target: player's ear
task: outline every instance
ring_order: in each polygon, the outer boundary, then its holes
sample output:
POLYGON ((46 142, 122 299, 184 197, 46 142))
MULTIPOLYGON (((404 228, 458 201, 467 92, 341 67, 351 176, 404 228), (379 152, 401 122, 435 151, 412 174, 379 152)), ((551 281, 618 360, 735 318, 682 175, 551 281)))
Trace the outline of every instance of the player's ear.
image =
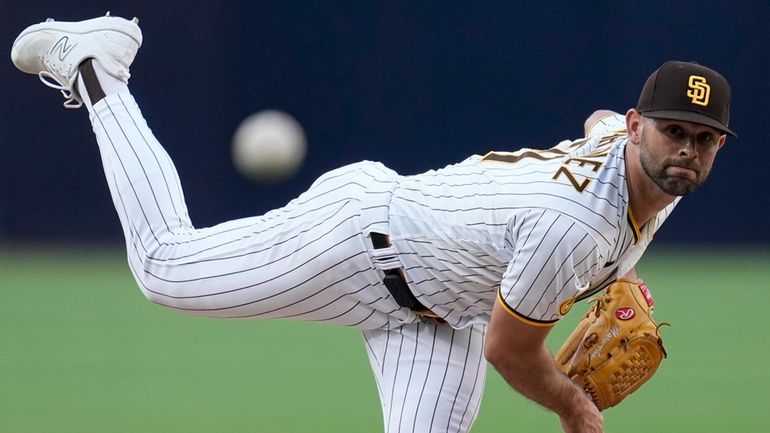
POLYGON ((725 136, 724 134, 719 137, 718 145, 718 149, 721 149, 724 145, 726 141, 726 134, 725 136))
POLYGON ((640 141, 641 129, 642 117, 640 113, 633 108, 630 108, 626 114, 626 127, 629 139, 633 144, 638 144, 640 141))

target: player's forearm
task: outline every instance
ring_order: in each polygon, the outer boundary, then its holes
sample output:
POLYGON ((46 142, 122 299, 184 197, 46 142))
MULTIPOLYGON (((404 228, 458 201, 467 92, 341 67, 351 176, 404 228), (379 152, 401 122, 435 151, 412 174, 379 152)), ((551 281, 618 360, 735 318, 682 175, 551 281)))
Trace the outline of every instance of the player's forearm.
POLYGON ((525 396, 558 414, 564 431, 568 433, 599 433, 603 431, 603 418, 594 403, 557 368, 556 364, 544 343, 552 327, 548 326, 534 326, 521 320, 509 311, 499 302, 493 308, 485 343, 485 355, 487 359, 513 388, 525 396))
POLYGON ((563 418, 576 416, 593 408, 593 404, 582 391, 557 369, 549 352, 544 348, 527 355, 501 355, 490 360, 494 367, 515 390, 534 401, 558 414, 563 418))

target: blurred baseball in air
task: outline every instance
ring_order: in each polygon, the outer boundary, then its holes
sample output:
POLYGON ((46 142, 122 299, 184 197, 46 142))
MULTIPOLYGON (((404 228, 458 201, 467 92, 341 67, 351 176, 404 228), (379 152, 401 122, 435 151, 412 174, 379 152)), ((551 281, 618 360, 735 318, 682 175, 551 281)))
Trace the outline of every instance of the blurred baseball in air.
POLYGON ((289 178, 297 172, 305 157, 307 144, 303 129, 299 122, 287 113, 276 110, 266 110, 252 114, 240 123, 234 135, 232 145, 232 157, 235 167, 243 176, 259 182, 272 183, 281 181, 289 178))

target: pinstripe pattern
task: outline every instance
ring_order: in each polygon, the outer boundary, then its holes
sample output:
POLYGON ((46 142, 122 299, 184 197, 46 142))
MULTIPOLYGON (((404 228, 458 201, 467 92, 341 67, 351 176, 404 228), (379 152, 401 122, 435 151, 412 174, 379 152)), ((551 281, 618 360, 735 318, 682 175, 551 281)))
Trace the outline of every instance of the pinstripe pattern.
POLYGON ((382 404, 385 433, 468 432, 477 415, 483 391, 486 363, 483 357, 483 344, 486 326, 478 325, 459 330, 443 325, 417 322, 392 330, 364 330, 365 345, 375 377, 382 404))
POLYGON ((126 238, 130 267, 141 289, 150 300, 164 306, 191 314, 229 318, 291 318, 369 328, 396 326, 410 316, 392 301, 368 254, 369 247, 362 231, 362 217, 370 203, 386 202, 398 176, 378 163, 359 163, 329 172, 314 183, 308 191, 285 206, 260 216, 227 222, 208 228, 196 229, 190 222, 176 171, 169 157, 151 133, 130 94, 116 94, 108 97, 94 108, 92 119, 113 198, 126 238))
POLYGON ((526 149, 513 153, 492 153, 484 157, 474 156, 458 164, 404 179, 394 191, 390 206, 390 234, 409 282, 419 300, 455 327, 487 322, 498 288, 508 308, 533 321, 552 322, 560 318, 559 305, 599 290, 632 268, 646 248, 653 234, 678 201, 673 203, 658 215, 657 223, 646 224, 639 240, 634 232, 640 229, 629 222, 624 154, 626 139, 618 127, 626 124, 621 116, 606 118, 592 129, 588 138, 572 142, 566 141, 544 151, 526 149))
POLYGON ((607 116, 600 119, 593 125, 586 135, 586 136, 591 138, 617 134, 625 135, 626 124, 624 116, 616 114, 607 116))
POLYGON ((193 227, 174 164, 149 129, 130 93, 109 95, 89 109, 110 190, 125 235, 129 266, 141 290, 150 301, 189 314, 226 318, 286 318, 361 327, 381 400, 386 432, 467 432, 475 420, 481 399, 486 365, 482 355, 486 325, 498 292, 510 310, 536 321, 557 321, 560 304, 608 285, 617 274, 632 267, 676 203, 661 212, 656 220, 639 231, 628 214, 623 155, 625 138, 601 136, 561 144, 547 151, 526 150, 498 158, 474 156, 461 163, 414 176, 401 176, 378 163, 364 161, 327 172, 295 200, 264 215, 231 221, 207 228, 193 227), (447 320, 449 326, 422 322, 412 311, 398 306, 382 283, 383 269, 402 268, 413 293, 426 306, 447 320), (390 235, 391 247, 374 249, 368 236, 371 231, 390 235), (578 158, 568 173, 560 173, 571 158, 578 158))

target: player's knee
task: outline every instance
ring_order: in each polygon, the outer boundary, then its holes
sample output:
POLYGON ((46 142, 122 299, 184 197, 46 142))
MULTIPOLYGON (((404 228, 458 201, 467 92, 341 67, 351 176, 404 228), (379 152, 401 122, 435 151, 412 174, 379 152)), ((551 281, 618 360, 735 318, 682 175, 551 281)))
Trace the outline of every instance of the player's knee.
POLYGON ((141 279, 137 278, 137 283, 142 293, 147 300, 153 303, 172 310, 187 314, 202 315, 196 312, 200 307, 195 299, 186 299, 184 292, 179 291, 180 288, 162 284, 156 280, 149 278, 141 279))
POLYGON ((141 292, 150 302, 164 306, 175 307, 177 303, 174 301, 180 297, 179 289, 180 285, 174 285, 151 270, 156 266, 151 258, 146 255, 136 255, 142 258, 136 262, 131 262, 131 265, 135 281, 141 292))
POLYGON ((217 310, 213 308, 208 297, 200 295, 203 293, 202 286, 193 282, 172 282, 158 278, 149 273, 145 273, 141 275, 136 274, 136 280, 141 292, 148 301, 166 308, 186 315, 220 317, 217 310))
POLYGON ((162 295, 161 287, 150 278, 145 275, 141 275, 137 273, 135 275, 135 280, 141 292, 147 300, 153 303, 160 304, 164 304, 163 299, 165 296, 162 295))

